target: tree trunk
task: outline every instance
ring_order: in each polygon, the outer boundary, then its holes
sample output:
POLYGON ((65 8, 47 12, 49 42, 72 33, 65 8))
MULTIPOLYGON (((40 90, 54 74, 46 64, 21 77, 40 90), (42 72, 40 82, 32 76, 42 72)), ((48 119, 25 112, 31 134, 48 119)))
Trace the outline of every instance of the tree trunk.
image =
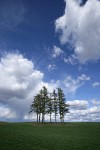
POLYGON ((44 121, 44 114, 42 112, 42 124, 44 121))
POLYGON ((62 119, 60 114, 60 121, 62 124, 62 119))
POLYGON ((63 114, 63 124, 64 122, 64 112, 63 114))
POLYGON ((38 112, 37 114, 37 124, 38 122, 38 112))
POLYGON ((45 122, 45 113, 43 116, 43 122, 45 122))
POLYGON ((50 124, 51 122, 51 112, 50 114, 50 124))
POLYGON ((45 121, 45 114, 42 114, 42 123, 46 122, 45 121))
POLYGON ((40 112, 39 114, 39 124, 40 122, 40 112))
POLYGON ((55 124, 56 122, 56 112, 55 114, 55 124))

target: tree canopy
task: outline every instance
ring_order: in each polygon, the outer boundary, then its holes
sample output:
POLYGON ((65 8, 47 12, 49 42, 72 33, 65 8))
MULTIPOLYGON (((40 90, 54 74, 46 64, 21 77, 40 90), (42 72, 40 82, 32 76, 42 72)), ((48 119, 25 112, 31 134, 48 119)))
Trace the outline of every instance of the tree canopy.
POLYGON ((61 122, 64 123, 64 118, 67 112, 68 114, 69 110, 69 106, 66 102, 65 96, 63 90, 60 88, 56 89, 58 90, 53 90, 52 94, 51 92, 50 94, 45 86, 43 86, 43 87, 40 91, 35 97, 34 95, 34 99, 30 107, 30 112, 28 113, 34 112, 35 112, 35 113, 37 117, 37 122, 41 122, 44 123, 45 121, 45 116, 46 114, 49 115, 50 119, 50 124, 52 121, 52 114, 54 114, 55 122, 56 124, 57 120, 57 118, 56 120, 58 114, 59 114, 61 122))

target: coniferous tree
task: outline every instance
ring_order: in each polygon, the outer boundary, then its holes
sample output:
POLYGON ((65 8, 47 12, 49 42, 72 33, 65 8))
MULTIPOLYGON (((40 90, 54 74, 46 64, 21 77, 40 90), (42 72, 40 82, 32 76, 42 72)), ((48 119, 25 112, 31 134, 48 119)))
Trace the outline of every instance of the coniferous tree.
POLYGON ((43 101, 43 90, 41 88, 40 92, 41 102, 41 114, 42 116, 41 121, 43 124, 44 115, 43 117, 44 112, 44 108, 43 101))
POLYGON ((50 97, 48 97, 47 106, 47 114, 51 115, 50 116, 50 124, 52 122, 52 118, 51 118, 53 110, 53 102, 51 96, 52 93, 48 93, 50 94, 50 97))
POLYGON ((46 107, 48 99, 48 95, 47 88, 44 86, 41 91, 40 93, 41 95, 42 107, 41 111, 42 109, 42 124, 45 120, 46 108, 46 107))
POLYGON ((61 123, 62 121, 62 92, 60 88, 58 88, 58 102, 59 112, 61 123))
POLYGON ((29 113, 33 112, 34 111, 36 113, 37 117, 37 123, 38 121, 39 117, 38 119, 39 111, 39 105, 38 96, 36 96, 35 95, 34 100, 31 105, 30 108, 30 112, 29 113))
POLYGON ((30 112, 28 113, 30 113, 34 111, 37 115, 37 122, 40 122, 40 117, 42 113, 42 124, 44 122, 45 118, 46 110, 46 106, 48 98, 47 92, 47 88, 45 86, 39 91, 41 92, 34 97, 34 101, 32 103, 30 107, 30 112))
POLYGON ((53 93, 48 93, 47 88, 45 86, 40 90, 39 94, 38 94, 34 97, 34 101, 32 103, 30 107, 30 113, 34 111, 36 113, 37 117, 37 122, 40 122, 40 119, 43 124, 45 120, 45 115, 46 113, 50 115, 50 123, 52 118, 51 117, 53 112, 54 112, 55 118, 55 124, 57 120, 56 121, 56 117, 59 111, 59 113, 61 122, 64 122, 64 118, 66 113, 68 113, 69 108, 68 110, 69 105, 67 104, 66 103, 65 96, 63 92, 64 91, 60 89, 62 88, 58 88, 58 92, 57 94, 55 90, 54 89, 53 93), (42 119, 40 118, 41 116, 42 114, 42 119), (50 96, 47 95, 50 94, 50 96))
POLYGON ((38 122, 40 122, 41 118, 40 119, 41 115, 41 107, 42 109, 41 100, 41 95, 39 94, 37 95, 38 107, 38 122))
POLYGON ((53 104, 54 108, 55 120, 55 124, 57 120, 56 121, 56 117, 58 112, 58 105, 57 94, 55 90, 53 92, 53 104))
POLYGON ((68 114, 68 112, 69 108, 68 110, 69 105, 67 104, 66 103, 65 94, 64 96, 63 90, 60 89, 62 88, 58 88, 58 99, 59 109, 60 119, 63 124, 64 120, 64 117, 67 112, 68 114))

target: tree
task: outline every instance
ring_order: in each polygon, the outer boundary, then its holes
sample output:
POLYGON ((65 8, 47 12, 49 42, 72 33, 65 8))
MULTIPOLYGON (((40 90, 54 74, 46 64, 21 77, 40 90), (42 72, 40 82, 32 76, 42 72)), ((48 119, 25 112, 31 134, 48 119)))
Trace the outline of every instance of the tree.
POLYGON ((45 86, 40 90, 39 94, 38 94, 34 97, 34 101, 32 103, 30 107, 30 112, 29 113, 33 112, 34 111, 36 113, 37 117, 37 122, 40 122, 41 118, 40 117, 42 113, 42 124, 44 122, 45 118, 46 111, 46 107, 48 99, 48 94, 47 96, 48 92, 47 94, 47 88, 45 86))
POLYGON ((39 94, 38 93, 37 98, 38 110, 38 122, 40 122, 40 120, 41 118, 40 119, 41 113, 41 107, 42 109, 41 100, 41 95, 39 94))
POLYGON ((40 90, 41 99, 42 103, 41 101, 42 105, 41 109, 42 115, 42 124, 45 120, 46 108, 46 107, 48 99, 48 94, 47 89, 44 85, 41 91, 40 90))
POLYGON ((64 122, 64 118, 66 113, 68 113, 68 109, 69 110, 68 108, 69 106, 70 105, 66 104, 65 99, 66 101, 65 96, 63 92, 64 91, 60 89, 62 88, 58 88, 58 99, 59 109, 60 119, 62 123, 64 122))
POLYGON ((43 124, 45 121, 45 115, 46 113, 50 115, 50 123, 52 120, 52 114, 54 111, 55 119, 55 124, 57 120, 56 121, 56 117, 59 111, 59 113, 61 122, 63 123, 64 121, 65 114, 68 113, 69 109, 68 110, 69 105, 67 104, 66 103, 65 95, 64 94, 62 89, 60 88, 58 88, 58 92, 57 94, 55 90, 54 89, 53 93, 48 93, 47 89, 45 86, 40 90, 39 94, 38 94, 34 97, 34 101, 32 103, 30 107, 30 113, 34 111, 36 113, 37 117, 37 122, 40 122, 40 120, 43 124), (42 114, 42 118, 41 120, 41 116, 42 114))
POLYGON ((55 124, 56 122, 56 118, 58 110, 58 103, 57 98, 57 94, 54 89, 53 94, 53 102, 54 108, 55 120, 55 124))
POLYGON ((53 102, 51 97, 51 93, 50 92, 50 97, 48 97, 47 106, 47 112, 50 116, 50 124, 51 122, 51 117, 53 110, 53 102))
POLYGON ((38 95, 34 97, 34 101, 33 101, 31 106, 30 107, 30 112, 29 113, 33 112, 34 111, 37 115, 37 123, 38 121, 39 117, 38 119, 39 109, 39 95, 38 95))

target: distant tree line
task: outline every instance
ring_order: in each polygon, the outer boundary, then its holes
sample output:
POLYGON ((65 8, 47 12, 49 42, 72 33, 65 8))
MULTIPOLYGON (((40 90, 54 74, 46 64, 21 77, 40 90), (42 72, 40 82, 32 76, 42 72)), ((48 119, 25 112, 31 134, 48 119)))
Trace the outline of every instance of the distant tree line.
POLYGON ((53 90, 52 94, 51 92, 50 94, 45 86, 42 86, 44 87, 40 90, 39 94, 38 94, 35 96, 33 101, 30 107, 30 112, 28 113, 35 112, 37 117, 37 122, 41 122, 44 123, 45 121, 45 116, 47 113, 50 117, 50 124, 52 121, 52 113, 54 114, 55 118, 55 123, 57 122, 57 118, 56 120, 58 114, 59 114, 61 122, 63 123, 64 121, 65 114, 69 112, 69 107, 68 109, 69 105, 65 103, 67 102, 66 101, 65 96, 62 89, 60 88, 57 89, 57 93, 56 90, 53 90))

